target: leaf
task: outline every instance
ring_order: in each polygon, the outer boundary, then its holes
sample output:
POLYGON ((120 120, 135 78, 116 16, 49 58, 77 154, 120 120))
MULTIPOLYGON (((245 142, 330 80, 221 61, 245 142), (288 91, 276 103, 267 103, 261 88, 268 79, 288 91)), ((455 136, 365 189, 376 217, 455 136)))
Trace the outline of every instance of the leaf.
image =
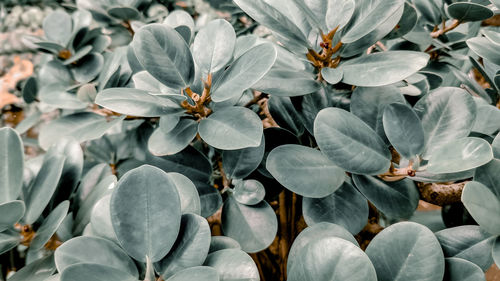
POLYGON ((255 281, 260 280, 258 269, 251 257, 244 252, 238 249, 225 249, 214 252, 208 255, 207 259, 205 261, 204 265, 212 267, 218 271, 220 281, 255 281))
POLYGON ((379 280, 411 280, 418 281, 422 280, 431 281, 440 281, 443 279, 445 267, 444 257, 438 241, 432 232, 426 227, 416 223, 410 222, 401 222, 392 225, 386 228, 373 239, 366 249, 366 253, 370 258, 377 272, 377 276, 379 280))
POLYGON ((111 16, 113 17, 124 21, 133 20, 139 19, 141 15, 140 14, 138 10, 132 7, 120 6, 116 6, 118 7, 112 7, 108 9, 107 8, 107 13, 111 16))
POLYGON ((208 144, 219 149, 229 150, 240 149, 250 147, 258 147, 261 143, 263 131, 262 123, 259 117, 251 110, 243 107, 227 107, 212 114, 207 118, 200 121, 198 132, 203 140, 208 144))
POLYGON ((47 217, 42 224, 38 229, 30 245, 30 250, 38 250, 42 248, 49 240, 55 233, 68 213, 69 205, 69 201, 66 200, 59 204, 47 217))
POLYGON ((113 267, 104 264, 86 263, 81 263, 69 266, 64 272, 62 272, 60 280, 63 281, 137 281, 136 277, 132 276, 126 272, 121 271, 113 267))
POLYGON ((216 270, 210 267, 204 266, 197 266, 195 267, 191 267, 181 271, 177 273, 165 281, 220 281, 218 274, 216 270))
POLYGON ((414 109, 421 121, 424 129, 426 144, 422 157, 428 160, 432 150, 453 140, 462 138, 468 136, 473 126, 476 115, 476 107, 473 99, 464 89, 449 87, 442 87, 433 91, 423 97, 415 104, 414 109))
POLYGON ((193 83, 195 72, 194 62, 188 46, 182 37, 171 27, 161 24, 147 24, 137 31, 131 44, 138 60, 141 64, 151 75, 170 88, 181 89, 188 87, 193 83))
POLYGON ((498 48, 498 45, 483 37, 473 37, 466 41, 467 46, 475 53, 479 56, 496 64, 500 66, 500 60, 498 48))
POLYGON ((201 204, 199 196, 196 187, 191 180, 187 177, 181 174, 177 173, 168 173, 169 176, 174 183, 180 198, 181 210, 181 214, 191 213, 195 214, 200 215, 201 211, 201 204))
POLYGON ((23 217, 25 210, 25 205, 23 201, 19 200, 15 200, 0 204, 0 212, 3 216, 0 216, 0 232, 12 227, 16 223, 23 217))
POLYGON ((67 115, 51 121, 40 129, 39 141, 40 145, 43 149, 48 149, 51 145, 55 143, 60 139, 66 136, 70 136, 80 143, 102 137, 106 132, 108 130, 122 121, 126 116, 122 116, 112 119, 109 121, 103 116, 89 112, 80 112, 68 115, 67 115))
POLYGON ((371 175, 383 173, 389 169, 391 156, 390 153, 384 143, 371 128, 358 118, 352 114, 344 110, 337 108, 327 108, 320 111, 316 117, 314 124, 314 135, 321 151, 336 165, 349 172, 360 174, 367 174, 371 175))
MULTIPOLYGON (((411 32, 416 25, 418 21, 419 16, 415 7, 409 1, 405 1, 403 14, 400 20, 394 29, 390 33, 386 35, 385 39, 394 39, 399 38, 411 32)), ((426 17, 423 14, 422 17, 426 17)))
POLYGON ((191 15, 187 12, 183 10, 179 9, 180 10, 175 10, 170 12, 163 22, 163 24, 170 27, 175 28, 179 26, 187 26, 194 33, 195 25, 194 21, 191 15))
POLYGON ((241 249, 241 247, 237 241, 229 237, 225 236, 213 236, 212 235, 210 244, 209 253, 212 253, 220 250, 227 249, 241 249))
POLYGON ((65 46, 68 42, 72 34, 72 20, 70 15, 65 12, 56 10, 48 15, 43 21, 43 29, 45 37, 50 40, 65 46))
POLYGON ((426 170, 433 173, 449 173, 465 171, 481 166, 489 162, 493 159, 493 155, 491 147, 489 143, 483 139, 472 137, 467 137, 451 141, 432 151, 431 155, 430 155, 426 170))
POLYGON ((492 253, 492 257, 496 265, 500 264, 500 241, 498 237, 497 237, 493 245, 492 253))
POLYGON ((110 206, 113 228, 120 244, 128 254, 138 261, 146 262, 146 255, 154 262, 158 261, 164 257, 172 247, 176 239, 180 227, 181 215, 180 200, 174 183, 167 174, 158 168, 148 165, 144 165, 126 173, 119 181, 113 193, 110 206))
POLYGON ((277 68, 279 67, 273 67, 257 82, 252 87, 253 89, 273 95, 275 97, 301 96, 316 91, 320 88, 320 84, 310 72, 299 70, 277 68))
POLYGON ((118 244, 117 238, 113 229, 110 210, 110 204, 111 194, 106 194, 108 195, 103 196, 100 200, 96 202, 92 210, 90 219, 90 223, 92 231, 96 236, 107 239, 114 242, 118 244))
POLYGON ((391 218, 410 218, 417 208, 420 197, 420 195, 413 181, 407 178, 394 182, 386 182, 371 176, 357 175, 353 175, 354 182, 358 190, 379 210, 387 216, 391 218))
POLYGON ((310 226, 323 222, 327 222, 339 225, 347 229, 350 233, 355 234, 359 232, 366 224, 368 216, 368 204, 365 197, 361 194, 348 182, 344 182, 342 186, 335 192, 330 195, 323 198, 303 198, 302 206, 303 210, 303 215, 306 223, 310 226))
POLYGON ((277 232, 278 224, 276 216, 273 210, 265 200, 256 205, 250 206, 238 203, 232 195, 225 202, 222 211, 222 230, 225 235, 238 241, 242 248, 245 252, 254 253, 262 250, 266 248, 271 244, 275 237, 277 232))
POLYGON ((154 155, 160 156, 169 155, 175 154, 181 151, 188 146, 195 137, 198 132, 198 122, 192 119, 182 118, 173 129, 166 133, 160 128, 156 129, 150 137, 148 143, 148 148, 150 152, 154 155))
POLYGON ((193 56, 202 73, 206 74, 209 73, 214 73, 226 66, 231 61, 236 41, 236 34, 231 24, 225 20, 221 19, 217 19, 210 22, 200 29, 193 43, 193 56))
POLYGON ((326 237, 309 243, 297 253, 298 255, 289 271, 287 280, 292 281, 317 280, 318 281, 337 281, 346 280, 359 281, 363 280, 370 281, 378 280, 374 267, 365 253, 358 247, 352 243, 340 238, 334 237, 326 237))
POLYGON ((351 43, 356 41, 369 33, 374 30, 404 5, 405 2, 402 0, 381 0, 377 1, 367 1, 363 3, 369 3, 368 6, 363 9, 364 13, 360 13, 352 25, 349 26, 346 33, 343 34, 341 41, 344 43, 351 43))
POLYGON ((351 0, 328 0, 327 3, 327 7, 326 11, 325 18, 326 25, 329 30, 333 30, 338 26, 340 30, 348 23, 352 16, 355 10, 355 1, 351 0))
POLYGON ((119 113, 133 115, 133 116, 150 117, 155 117, 177 113, 185 111, 172 99, 176 97, 169 98, 169 96, 159 96, 150 94, 146 91, 130 88, 110 88, 104 90, 97 95, 95 102, 99 105, 119 113))
POLYGON ((38 93, 39 100, 43 103, 59 108, 76 110, 77 109, 83 109, 87 107, 87 103, 83 102, 74 94, 67 92, 65 86, 61 84, 50 84, 41 87, 38 93))
MULTIPOLYGON (((436 1, 420 0, 412 0, 412 2, 415 6, 421 18, 426 22, 430 23, 434 25, 440 24, 442 20, 441 9, 440 11, 441 5, 438 5, 436 1)), ((442 4, 441 0, 438 1, 442 4)))
POLYGON ((247 51, 233 62, 213 84, 211 95, 213 101, 220 102, 241 96, 244 90, 248 89, 262 78, 269 71, 276 61, 277 55, 276 47, 269 43, 265 43, 256 46, 247 51))
POLYGON ((500 234, 500 201, 490 189, 481 183, 473 181, 472 182, 468 182, 463 190, 461 199, 467 210, 474 219, 480 226, 490 233, 494 235, 500 234))
POLYGON ((11 231, 7 230, 9 231, 0 232, 0 254, 2 254, 12 249, 18 245, 20 244, 21 238, 18 232, 11 231))
POLYGON ((55 272, 54 259, 53 255, 50 255, 43 258, 37 260, 31 263, 26 265, 9 278, 8 277, 8 281, 24 281, 28 280, 33 281, 44 281, 55 272))
POLYGON ((482 104, 477 103, 477 114, 476 119, 474 125, 472 129, 473 132, 478 132, 484 134, 490 135, 494 135, 495 133, 500 131, 500 110, 494 106, 484 103, 480 103, 482 104))
POLYGON ((348 84, 357 86, 372 87, 388 85, 402 80, 410 76, 427 65, 430 56, 422 52, 406 51, 388 51, 371 54, 348 60, 344 63, 339 65, 338 69, 343 72, 342 82, 348 84))
POLYGON ((72 74, 75 80, 81 83, 87 83, 93 80, 100 72, 104 64, 104 59, 102 55, 98 53, 93 52, 79 60, 77 64, 70 68, 72 74))
POLYGON ((412 108, 404 104, 394 103, 385 107, 383 115, 383 124, 385 133, 390 142, 399 153, 406 159, 411 159, 420 154, 424 149, 425 141, 423 128, 419 118, 412 108))
POLYGON ((446 229, 445 229, 435 233, 435 234, 439 241, 443 250, 445 257, 450 258, 460 258, 471 262, 479 266, 482 270, 486 271, 492 264, 492 257, 483 253, 489 252, 494 243, 495 237, 493 237, 488 233, 476 225, 466 225, 446 229))
POLYGON ((23 182, 24 156, 24 148, 21 139, 15 130, 7 127, 3 128, 0 128, 0 175, 1 173, 0 182, 0 204, 15 200, 19 197, 22 188, 23 182))
POLYGON ((485 281, 485 275, 483 271, 475 264, 465 260, 458 258, 445 258, 446 265, 445 270, 445 275, 443 280, 448 281, 458 280, 469 281, 485 281))
POLYGON ((276 123, 281 127, 288 130, 298 136, 303 134, 305 129, 300 119, 300 116, 296 110, 290 98, 277 96, 273 96, 267 100, 267 104, 270 113, 276 123))
POLYGON ((91 263, 102 264, 133 276, 138 277, 139 274, 133 260, 116 244, 106 239, 95 237, 81 236, 70 239, 56 249, 54 258, 57 269, 60 272, 65 272, 70 267, 76 264, 87 264, 91 263))
POLYGON ((265 152, 265 145, 264 134, 263 136, 260 145, 256 147, 251 147, 235 150, 226 150, 222 152, 222 157, 223 169, 226 175, 230 179, 241 179, 245 178, 249 175, 258 167, 262 160, 265 152))
POLYGON ((500 198, 500 173, 496 172, 500 169, 500 159, 494 159, 487 164, 479 167, 475 171, 474 176, 474 180, 483 184, 491 190, 495 194, 497 198, 500 198))
POLYGON ((264 199, 265 195, 265 189, 263 185, 259 181, 250 179, 248 180, 238 181, 235 185, 233 192, 233 197, 234 195, 235 200, 242 204, 249 205, 255 205, 259 203, 264 199))
POLYGON ((490 9, 482 5, 476 3, 466 2, 459 2, 450 4, 447 9, 448 13, 451 17, 460 21, 481 21, 489 18, 493 16, 494 12, 490 9))
POLYGON ((343 73, 342 69, 338 68, 333 68, 327 67, 321 69, 321 74, 325 81, 332 85, 334 85, 340 82, 343 78, 343 73))
POLYGON ((288 189, 300 195, 313 198, 321 198, 333 193, 341 186, 344 180, 345 173, 324 155, 320 151, 299 145, 290 144, 277 147, 270 152, 266 162, 266 168, 276 180, 288 189))
POLYGON ((194 214, 182 214, 181 224, 178 237, 172 249, 165 258, 162 259, 158 264, 158 270, 165 279, 166 279, 180 271, 192 267, 202 265, 206 258, 209 250, 211 232, 208 223, 204 218, 194 214))
POLYGON ((500 159, 500 131, 494 139, 491 145, 493 150, 494 156, 496 159, 500 159))
POLYGON ((289 274, 290 270, 297 259, 299 258, 300 254, 307 245, 312 242, 320 240, 327 237, 338 237, 350 242, 355 245, 358 245, 358 243, 351 233, 341 226, 335 224, 324 222, 320 222, 322 223, 315 224, 306 228, 302 231, 299 234, 294 240, 289 252, 287 262, 287 273, 289 274))

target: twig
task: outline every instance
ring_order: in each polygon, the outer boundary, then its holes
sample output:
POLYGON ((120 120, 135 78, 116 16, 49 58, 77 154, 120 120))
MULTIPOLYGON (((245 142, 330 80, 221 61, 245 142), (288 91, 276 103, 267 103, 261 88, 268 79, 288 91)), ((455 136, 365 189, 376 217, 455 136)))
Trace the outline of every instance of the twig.
POLYGON ((431 37, 436 38, 454 29, 459 26, 462 22, 459 20, 454 20, 451 25, 447 27, 445 26, 445 22, 443 22, 443 28, 439 30, 434 31, 431 33, 431 37))
POLYGON ((456 183, 424 183, 420 182, 417 184, 420 194, 421 199, 427 202, 437 205, 441 206, 450 204, 461 201, 461 197, 463 189, 465 185, 468 181, 456 183))

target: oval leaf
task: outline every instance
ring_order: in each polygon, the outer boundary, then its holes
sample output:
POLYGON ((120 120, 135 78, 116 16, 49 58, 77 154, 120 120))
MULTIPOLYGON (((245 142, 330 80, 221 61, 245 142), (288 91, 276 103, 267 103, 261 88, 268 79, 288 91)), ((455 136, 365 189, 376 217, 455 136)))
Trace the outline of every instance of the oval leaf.
POLYGON ((14 200, 18 198, 21 192, 23 181, 24 159, 24 151, 21 139, 14 129, 8 128, 0 128, 0 174, 2 175, 0 178, 0 204, 14 200))

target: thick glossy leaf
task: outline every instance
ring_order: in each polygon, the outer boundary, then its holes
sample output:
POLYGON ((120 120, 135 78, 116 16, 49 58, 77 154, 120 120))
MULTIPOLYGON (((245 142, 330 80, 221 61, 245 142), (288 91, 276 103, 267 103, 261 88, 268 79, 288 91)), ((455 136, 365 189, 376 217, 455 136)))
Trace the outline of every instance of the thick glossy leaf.
POLYGON ((225 20, 221 19, 216 19, 205 25, 198 33, 193 44, 193 55, 196 62, 204 74, 217 72, 229 63, 232 57, 236 41, 236 34, 231 24, 225 20))
POLYGON ((326 237, 338 237, 350 242, 355 245, 358 245, 358 243, 351 233, 344 228, 338 225, 326 222, 322 222, 309 227, 300 232, 293 242, 288 255, 287 266, 287 272, 289 273, 295 262, 299 257, 305 247, 311 242, 320 240, 326 237))
POLYGON ((354 182, 359 191, 379 210, 387 216, 391 218, 409 218, 412 216, 418 205, 420 196, 414 182, 408 178, 394 182, 386 182, 375 177, 360 175, 353 175, 354 182))
POLYGON ((101 264, 91 263, 82 263, 69 266, 64 272, 62 272, 60 280, 63 281, 137 281, 139 278, 132 276, 128 273, 117 269, 113 267, 106 265, 106 263, 101 264))
POLYGON ((233 249, 231 248, 237 249, 241 249, 241 247, 239 243, 235 240, 229 237, 225 236, 213 236, 212 235, 210 244, 209 253, 212 253, 220 250, 227 249, 233 249))
POLYGON ((276 61, 277 55, 276 49, 272 44, 266 43, 255 46, 247 51, 233 62, 215 82, 212 88, 211 96, 213 101, 220 102, 241 96, 244 90, 248 89, 262 78, 269 71, 276 61))
POLYGON ((355 10, 355 1, 351 0, 331 0, 327 1, 327 7, 326 11, 325 18, 326 25, 329 30, 334 30, 338 25, 339 29, 340 29, 348 23, 355 10))
POLYGON ((388 39, 392 39, 399 38, 403 36, 412 31, 417 23, 418 19, 418 14, 416 8, 407 0, 404 5, 404 9, 403 14, 400 20, 397 25, 385 38, 388 39))
POLYGON ((498 45, 483 37, 475 37, 467 40, 466 42, 469 48, 475 53, 484 59, 488 60, 500 66, 500 58, 498 49, 498 45))
POLYGON ((289 271, 287 280, 292 281, 339 281, 343 280, 362 281, 377 281, 377 276, 375 269, 367 255, 358 247, 352 243, 343 239, 335 237, 326 237, 309 243, 297 253, 298 256, 293 263, 289 271))
MULTIPOLYGON (((434 25, 441 23, 442 19, 441 11, 440 8, 441 8, 439 4, 435 1, 421 0, 412 0, 412 2, 415 6, 419 13, 419 14, 424 21, 431 23, 434 25)), ((442 2, 442 0, 438 1, 442 2)))
POLYGON ((190 28, 190 29, 194 31, 195 25, 194 21, 190 14, 183 10, 179 9, 170 12, 163 22, 163 24, 169 26, 173 28, 180 26, 186 26, 190 28))
POLYGON ((120 6, 116 7, 108 8, 107 12, 109 15, 113 17, 124 21, 129 20, 139 19, 140 18, 140 14, 138 10, 132 7, 120 6))
POLYGON ((133 260, 116 244, 106 239, 96 237, 80 236, 67 241, 56 250, 54 259, 59 272, 65 272, 67 268, 75 264, 88 263, 94 263, 106 265, 120 271, 125 272, 132 276, 138 277, 139 274, 133 260))
POLYGON ((426 142, 426 146, 422 157, 428 160, 432 150, 453 140, 465 137, 470 133, 476 117, 476 107, 473 99, 464 89, 449 87, 443 87, 429 93, 418 101, 415 105, 414 108, 422 123, 424 130, 426 142))
POLYGON ((44 159, 43 164, 36 178, 35 179, 29 192, 24 199, 26 206, 26 210, 23 221, 27 224, 32 224, 37 220, 49 202, 53 194, 56 189, 64 167, 66 156, 58 154, 51 155, 47 155, 44 159))
POLYGON ((233 191, 233 195, 236 201, 242 204, 249 205, 255 205, 259 203, 264 199, 265 195, 265 189, 263 185, 259 181, 250 179, 248 180, 243 180, 236 183, 233 191))
POLYGON ((8 277, 8 281, 24 281, 28 280, 33 281, 44 281, 55 272, 54 259, 53 254, 45 257, 31 263, 22 268, 9 278, 8 277))
POLYGON ((367 174, 371 175, 383 173, 389 169, 391 156, 383 141, 370 127, 354 115, 342 109, 336 108, 327 108, 320 111, 317 116, 314 123, 314 135, 321 150, 333 163, 349 172, 360 174, 367 174))
POLYGON ((443 145, 438 148, 433 150, 429 158, 429 161, 427 165, 427 171, 434 173, 449 173, 465 171, 481 166, 489 162, 493 159, 493 155, 491 147, 489 143, 483 139, 472 137, 468 137, 455 140, 452 140, 448 143, 443 145))
POLYGON ((180 197, 181 211, 183 214, 187 213, 191 213, 195 214, 200 215, 201 211, 201 207, 200 198, 196 187, 191 180, 187 177, 181 174, 177 173, 168 173, 169 176, 174 183, 180 197))
POLYGON ((340 187, 344 180, 345 172, 329 160, 324 154, 317 150, 304 146, 291 144, 277 147, 270 152, 266 162, 266 168, 276 180, 288 189, 302 196, 314 198, 321 198, 333 193, 340 187))
POLYGON ((30 245, 30 250, 38 250, 42 248, 49 240, 59 227, 66 216, 68 212, 69 206, 69 201, 64 201, 58 205, 49 215, 44 221, 42 225, 38 228, 34 237, 30 245))
POLYGON ((223 249, 210 254, 205 261, 204 265, 212 267, 216 269, 219 275, 220 281, 255 281, 260 280, 258 269, 251 257, 244 252, 238 249, 223 249))
MULTIPOLYGON (((301 96, 318 90, 321 85, 310 72, 292 69, 286 69, 275 67, 273 67, 266 75, 252 86, 253 89, 270 94, 274 96, 288 97, 291 96, 301 96)), ((279 63, 277 59, 276 64, 279 63)))
POLYGON ((344 182, 342 186, 334 193, 324 198, 303 198, 303 203, 302 203, 304 219, 309 226, 324 222, 334 223, 347 229, 350 233, 355 234, 359 232, 366 225, 369 210, 366 198, 360 193, 348 182, 344 182))
POLYGON ((53 120, 41 128, 39 138, 39 143, 42 148, 46 149, 63 137, 70 136, 80 143, 90 140, 97 139, 103 136, 108 129, 121 122, 126 117, 123 116, 115 118, 109 121, 103 116, 90 112, 80 112, 73 114, 64 116, 60 118, 53 120))
POLYGON ((145 262, 147 256, 154 262, 158 261, 164 257, 172 247, 176 239, 180 227, 181 213, 180 201, 175 184, 170 178, 170 176, 158 168, 146 164, 127 173, 120 179, 112 196, 110 205, 113 227, 118 240, 127 253, 135 259, 145 262))
POLYGON ((0 254, 2 254, 12 249, 18 245, 19 245, 21 238, 18 232, 10 231, 3 231, 5 232, 0 232, 0 254))
POLYGON ((426 66, 430 56, 422 52, 404 51, 388 51, 386 52, 376 53, 349 60, 338 67, 343 73, 342 82, 356 86, 373 87, 387 85, 403 80, 416 72, 426 66))
POLYGON ((261 143, 263 131, 262 123, 259 117, 251 110, 243 107, 228 107, 214 113, 207 118, 202 120, 199 125, 198 131, 202 139, 210 145, 216 148, 228 150, 240 149, 250 147, 258 147, 261 143))
POLYGON ((137 58, 143 67, 154 77, 164 84, 171 88, 178 89, 189 87, 193 83, 195 72, 194 61, 188 46, 179 33, 169 26, 161 24, 150 24, 139 29, 131 43, 137 58))
POLYGON ((457 2, 459 3, 454 3, 450 5, 447 9, 448 13, 451 17, 461 21, 481 21, 489 18, 493 16, 494 12, 490 9, 480 4, 475 3, 471 2, 457 2))
POLYGON ((124 114, 146 117, 157 117, 159 116, 182 112, 183 110, 175 101, 166 96, 161 97, 150 94, 146 91, 130 88, 110 88, 104 90, 97 95, 95 102, 100 105, 111 110, 124 114))
POLYGON ((500 131, 494 139, 491 145, 493 150, 494 156, 496 159, 500 159, 500 131))
POLYGON ((3 216, 0 216, 0 233, 6 229, 13 227, 15 223, 16 223, 23 217, 25 210, 25 205, 23 201, 19 200, 14 200, 16 201, 11 201, 0 204, 0 212, 3 216))
POLYGON ((384 23, 388 18, 404 5, 405 1, 403 0, 380 0, 376 1, 365 1, 365 3, 369 3, 369 7, 365 7, 357 17, 353 24, 352 24, 348 30, 342 37, 341 41, 344 43, 350 43, 354 42, 373 31, 380 25, 384 23))
POLYGON ((234 239, 239 242, 243 250, 250 253, 258 252, 266 248, 271 244, 275 237, 277 232, 278 224, 276 216, 272 208, 266 201, 262 201, 258 204, 253 206, 244 205, 239 203, 231 196, 225 202, 222 211, 222 229, 225 235, 234 239))
POLYGON ((114 242, 118 243, 112 224, 111 216, 110 211, 110 206, 111 194, 108 194, 100 199, 94 206, 91 215, 90 222, 92 231, 96 236, 107 239, 114 242))
POLYGON ((223 151, 222 156, 223 169, 227 177, 231 179, 243 179, 249 175, 258 167, 262 160, 265 152, 265 145, 264 134, 260 144, 258 147, 250 147, 242 149, 236 150, 229 150, 223 151))
POLYGON ((500 159, 494 159, 487 164, 477 168, 474 174, 474 180, 483 184, 491 190, 495 194, 497 198, 500 198, 500 173, 498 173, 500 166, 500 159))
POLYGON ((72 20, 70 15, 63 11, 54 11, 45 18, 43 22, 43 28, 45 37, 51 41, 58 43, 64 46, 67 44, 72 34, 72 20))
POLYGON ((290 98, 288 97, 273 96, 268 100, 267 104, 270 113, 274 120, 280 127, 288 130, 292 132, 297 136, 302 135, 305 129, 301 121, 300 116, 294 106, 290 98))
POLYGON ((477 132, 488 135, 494 135, 495 133, 500 131, 500 111, 499 109, 480 100, 481 102, 477 104, 477 115, 475 123, 472 129, 473 132, 477 132))
POLYGON ((445 229, 435 233, 440 243, 445 256, 445 257, 460 258, 471 262, 479 266, 484 272, 492 265, 492 256, 483 254, 490 251, 494 242, 495 238, 485 231, 476 225, 465 225, 446 229, 445 229))
POLYGON ((73 76, 75 80, 81 83, 87 83, 94 79, 100 72, 104 64, 104 59, 102 55, 98 53, 93 52, 79 60, 77 64, 70 69, 73 76))
POLYGON ((469 261, 463 259, 457 258, 446 258, 445 262, 446 262, 444 281, 486 281, 485 276, 483 270, 475 264, 469 261))
POLYGON ((24 159, 24 151, 21 139, 14 129, 6 128, 0 128, 0 175, 1 173, 0 182, 0 204, 17 199, 21 192, 23 181, 24 159))
POLYGON ((148 148, 150 152, 154 155, 160 156, 169 155, 175 154, 181 151, 188 146, 195 137, 198 132, 198 123, 196 120, 184 118, 180 120, 174 128, 166 134, 161 128, 156 129, 150 137, 148 143, 148 148))
POLYGON ((216 270, 210 267, 204 266, 195 266, 197 267, 192 267, 181 271, 177 273, 165 281, 220 281, 219 276, 216 270))
POLYGON ((325 67, 327 68, 322 68, 321 73, 322 76, 328 83, 333 85, 338 83, 342 80, 343 76, 343 72, 342 69, 325 67))
POLYGON ((404 157, 408 159, 411 159, 423 151, 425 143, 423 127, 417 115, 409 106, 398 103, 394 103, 385 107, 383 117, 384 130, 387 137, 390 142, 396 150, 398 152, 404 157))
POLYGON ((500 239, 497 237, 495 240, 492 251, 492 257, 496 265, 500 264, 500 239))
POLYGON ((210 228, 206 219, 194 214, 184 214, 182 216, 179 234, 177 240, 168 255, 159 262, 158 266, 158 270, 165 279, 184 269, 196 266, 202 265, 207 256, 210 244, 210 228))
POLYGON ((462 201, 470 214, 480 226, 490 233, 496 235, 500 234, 500 201, 490 189, 481 183, 473 181, 466 184, 462 194, 462 201))
POLYGON ((377 272, 378 280, 389 280, 440 281, 443 279, 445 267, 444 256, 438 241, 432 232, 426 227, 416 223, 410 222, 402 222, 390 226, 378 234, 371 242, 366 249, 366 253, 370 258, 377 272))

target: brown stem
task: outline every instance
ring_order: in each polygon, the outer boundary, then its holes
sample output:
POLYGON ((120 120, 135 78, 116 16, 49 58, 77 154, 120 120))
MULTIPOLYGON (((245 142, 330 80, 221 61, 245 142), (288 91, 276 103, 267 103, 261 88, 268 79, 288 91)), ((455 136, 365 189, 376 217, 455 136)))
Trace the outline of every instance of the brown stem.
POLYGON ((256 94, 253 99, 248 102, 243 106, 245 107, 249 107, 254 104, 256 104, 263 99, 264 99, 268 98, 268 95, 264 93, 258 93, 260 94, 256 94))
POLYGON ((439 30, 435 31, 434 31, 431 33, 431 37, 436 38, 454 29, 459 26, 462 22, 459 20, 454 20, 450 26, 446 27, 444 21, 443 24, 443 28, 439 30))
POLYGON ((424 183, 420 182, 417 184, 420 194, 421 199, 427 202, 437 205, 441 206, 450 204, 460 202, 463 189, 465 185, 468 181, 463 182, 455 183, 424 183))
POLYGON ((223 166, 222 160, 220 160, 216 163, 218 163, 218 167, 221 174, 223 187, 229 187, 231 183, 231 180, 228 179, 224 171, 223 166))
POLYGON ((126 20, 128 21, 124 21, 121 23, 123 27, 124 26, 127 29, 132 36, 135 34, 135 33, 131 26, 130 21, 126 20))
POLYGON ((289 250, 289 233, 288 229, 287 218, 286 191, 282 191, 279 196, 279 220, 280 224, 279 249, 280 262, 281 272, 284 278, 286 279, 286 271, 287 257, 289 250))

